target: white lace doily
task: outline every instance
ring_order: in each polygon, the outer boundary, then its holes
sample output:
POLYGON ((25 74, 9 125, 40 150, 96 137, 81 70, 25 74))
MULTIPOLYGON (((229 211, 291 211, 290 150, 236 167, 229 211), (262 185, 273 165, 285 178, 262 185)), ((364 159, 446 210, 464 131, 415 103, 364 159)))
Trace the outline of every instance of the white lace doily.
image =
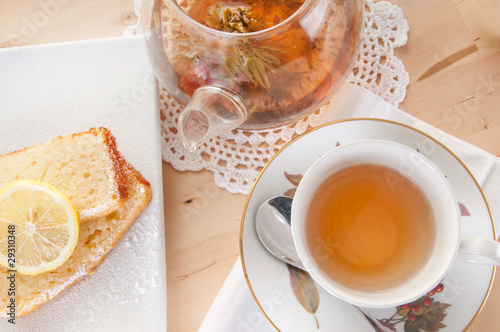
MULTIPOLYGON (((192 153, 186 150, 176 134, 176 122, 183 107, 172 98, 164 88, 160 87, 160 101, 162 128, 162 155, 164 160, 172 164, 175 169, 183 171, 198 171, 204 169, 212 171, 216 185, 233 193, 247 194, 261 170, 274 154, 295 136, 301 134, 318 123, 325 107, 295 124, 262 131, 245 131, 237 130, 222 135, 204 144, 196 151, 192 153)), ((393 49, 403 45, 407 42, 408 25, 400 8, 385 1, 365 0, 364 34, 358 59, 347 81, 361 86, 371 91, 396 107, 404 100, 409 79, 401 61, 394 56, 393 49)))

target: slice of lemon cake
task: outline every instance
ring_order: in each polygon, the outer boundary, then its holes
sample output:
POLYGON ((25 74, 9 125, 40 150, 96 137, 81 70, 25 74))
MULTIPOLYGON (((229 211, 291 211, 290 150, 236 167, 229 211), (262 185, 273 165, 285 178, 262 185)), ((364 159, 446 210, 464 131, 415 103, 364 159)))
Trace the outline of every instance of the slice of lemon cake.
MULTIPOLYGON (((128 164, 124 164, 127 188, 128 193, 130 197, 121 208, 106 216, 92 218, 80 225, 78 240, 72 255, 60 266, 52 270, 33 275, 16 274, 16 317, 22 316, 36 309, 42 304, 52 299, 69 286, 88 274, 104 260, 106 254, 111 250, 148 205, 151 199, 151 192, 149 184, 137 171, 128 164)), ((7 295, 9 286, 9 271, 6 267, 0 266, 0 308, 0 316, 7 316, 9 300, 7 295)))
POLYGON ((96 128, 86 132, 58 138, 47 143, 8 154, 0 157, 0 199, 6 195, 12 199, 11 192, 20 186, 8 185, 9 181, 34 186, 36 190, 51 195, 43 199, 47 206, 32 208, 39 203, 33 199, 26 199, 26 195, 14 200, 19 204, 26 204, 24 211, 50 211, 51 201, 57 199, 61 209, 55 209, 55 214, 46 220, 45 216, 36 216, 32 212, 22 213, 20 209, 11 209, 9 203, 5 206, 0 205, 0 226, 7 231, 0 231, 0 245, 8 245, 9 227, 13 226, 20 216, 26 220, 19 223, 19 230, 33 228, 34 233, 52 237, 46 240, 34 241, 30 248, 16 247, 22 251, 17 253, 29 259, 23 263, 23 268, 13 272, 8 262, 8 249, 3 248, 0 257, 0 316, 9 316, 9 305, 11 300, 8 295, 11 284, 9 277, 15 272, 15 317, 25 315, 56 296, 69 286, 88 274, 105 259, 106 254, 113 248, 148 205, 152 196, 149 182, 132 166, 123 157, 117 149, 114 137, 106 128, 96 128), (72 233, 65 229, 54 232, 47 232, 47 227, 33 224, 33 220, 45 220, 49 227, 59 227, 56 220, 67 220, 64 226, 76 231, 78 237, 75 245, 70 247, 74 240, 62 241, 72 233), (37 259, 45 255, 38 254, 42 250, 44 254, 53 255, 46 249, 63 248, 65 253, 72 253, 61 260, 55 258, 37 259), (85 222, 70 224, 73 218, 70 213, 73 209, 86 218, 85 222), (50 261, 49 266, 44 266, 44 260, 50 261), (69 203, 59 196, 69 197, 69 203), (48 183, 50 187, 37 181, 48 183), (65 210, 64 206, 72 206, 65 210))
POLYGON ((82 221, 91 218, 108 215, 120 207, 127 198, 126 184, 120 164, 120 157, 116 147, 116 140, 108 129, 100 127, 101 128, 93 128, 88 131, 54 139, 51 141, 0 156, 0 190, 9 183, 16 180, 34 180, 50 184, 68 196, 78 213, 82 221))

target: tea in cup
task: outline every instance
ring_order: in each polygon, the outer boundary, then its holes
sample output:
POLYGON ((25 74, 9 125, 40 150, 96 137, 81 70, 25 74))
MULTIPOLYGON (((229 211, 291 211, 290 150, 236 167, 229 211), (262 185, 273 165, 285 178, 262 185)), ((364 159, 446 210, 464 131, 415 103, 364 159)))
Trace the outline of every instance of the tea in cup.
MULTIPOLYGON (((366 307, 390 307, 414 301, 435 287, 442 280, 453 264, 461 245, 460 230, 460 210, 453 189, 441 171, 427 158, 415 150, 395 142, 379 140, 362 140, 337 147, 321 157, 310 167, 300 182, 292 204, 291 222, 293 239, 300 258, 311 275, 319 284, 334 296, 356 305, 366 307)), ((500 248, 500 243, 482 238, 473 240, 465 238, 462 242, 462 246, 469 246, 468 251, 482 253, 498 264, 498 258, 486 252, 485 245, 500 248)))

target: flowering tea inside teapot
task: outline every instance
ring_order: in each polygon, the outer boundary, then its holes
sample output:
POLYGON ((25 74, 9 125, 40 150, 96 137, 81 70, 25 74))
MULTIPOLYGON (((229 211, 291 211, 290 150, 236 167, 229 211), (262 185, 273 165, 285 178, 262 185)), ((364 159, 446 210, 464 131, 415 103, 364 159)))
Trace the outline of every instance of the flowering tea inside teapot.
MULTIPOLYGON (((241 110, 242 117, 235 124, 243 129, 265 129, 295 121, 316 110, 329 99, 346 78, 356 58, 361 36, 363 4, 362 0, 257 0, 253 1, 189 0, 154 0, 153 16, 146 37, 155 72, 161 83, 174 98, 185 104, 195 99, 214 105, 210 111, 219 114, 235 113, 231 109, 241 110), (193 99, 196 93, 215 94, 193 99), (223 110, 224 105, 233 105, 223 110), (216 103, 209 103, 216 98, 216 103), (211 89, 201 87, 216 87, 211 89)), ((206 106, 201 104, 194 107, 187 105, 186 110, 198 112, 196 122, 203 121, 206 106)), ((204 126, 210 130, 212 120, 206 120, 204 126)), ((206 128, 199 128, 200 134, 206 128)))
MULTIPOLYGON (((195 47, 199 50, 193 54, 193 48, 189 48, 189 56, 179 59, 176 70, 179 75, 179 85, 187 95, 191 96, 201 85, 222 83, 226 86, 228 82, 218 82, 217 78, 226 76, 234 78, 229 87, 238 91, 260 91, 270 89, 276 93, 276 88, 281 88, 284 76, 274 70, 294 59, 301 53, 307 54, 307 38, 301 28, 293 40, 285 40, 281 37, 272 38, 264 43, 253 43, 241 40, 234 48, 223 53, 217 53, 219 45, 211 50, 207 48, 195 47), (288 54, 289 49, 293 49, 294 53, 288 54)), ((191 18, 204 25, 215 30, 233 33, 248 33, 260 31, 271 27, 284 21, 289 17, 303 4, 304 0, 292 1, 268 0, 231 1, 209 0, 201 1, 178 1, 179 5, 191 18)), ((262 111, 269 108, 269 100, 265 104, 254 107, 256 111, 262 111)), ((283 69, 292 72, 307 69, 289 66, 283 69)))
POLYGON ((198 22, 216 30, 230 32, 246 33, 259 31, 269 28, 282 22, 292 15, 303 4, 305 0, 290 0, 286 1, 280 0, 226 0, 200 0, 195 3, 192 1, 185 1, 179 0, 178 3, 185 13, 198 22))

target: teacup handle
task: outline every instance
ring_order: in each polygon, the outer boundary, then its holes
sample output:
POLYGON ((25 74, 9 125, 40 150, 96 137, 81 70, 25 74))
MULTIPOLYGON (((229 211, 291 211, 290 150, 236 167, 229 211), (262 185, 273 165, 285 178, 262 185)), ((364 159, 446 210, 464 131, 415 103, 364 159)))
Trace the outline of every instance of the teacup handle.
POLYGON ((459 252, 459 256, 464 259, 470 262, 482 264, 487 265, 500 265, 500 242, 480 237, 463 237, 461 241, 459 252))

